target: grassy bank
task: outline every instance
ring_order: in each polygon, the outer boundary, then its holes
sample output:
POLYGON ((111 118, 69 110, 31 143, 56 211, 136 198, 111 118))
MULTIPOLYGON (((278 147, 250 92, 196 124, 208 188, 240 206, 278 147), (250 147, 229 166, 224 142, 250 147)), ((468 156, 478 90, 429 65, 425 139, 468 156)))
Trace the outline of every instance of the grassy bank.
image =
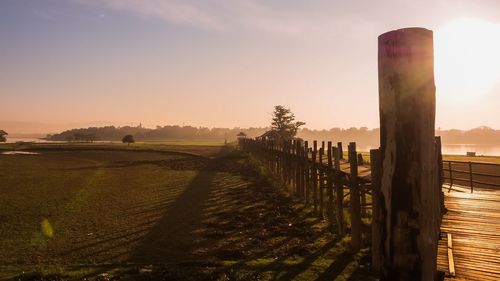
POLYGON ((328 231, 324 222, 312 217, 308 209, 287 194, 278 189, 259 164, 247 155, 228 147, 218 146, 167 145, 139 144, 132 145, 76 144, 41 144, 15 148, 38 151, 39 155, 0 155, 0 177, 2 181, 0 203, 1 224, 0 229, 0 279, 41 280, 81 279, 94 280, 285 280, 329 280, 333 278, 344 280, 353 276, 361 276, 365 273, 358 265, 362 255, 354 255, 348 251, 348 240, 337 237, 328 231))

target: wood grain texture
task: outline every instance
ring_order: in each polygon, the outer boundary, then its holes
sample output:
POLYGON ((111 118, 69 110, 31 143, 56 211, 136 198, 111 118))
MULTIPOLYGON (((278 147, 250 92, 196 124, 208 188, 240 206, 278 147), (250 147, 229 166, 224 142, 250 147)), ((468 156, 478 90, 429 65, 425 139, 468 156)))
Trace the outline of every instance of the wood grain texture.
POLYGON ((439 270, 445 272, 449 276, 454 276, 449 268, 454 268, 456 279, 449 280, 483 280, 487 281, 500 280, 500 191, 492 190, 477 190, 471 193, 469 187, 454 186, 449 193, 446 184, 443 188, 445 196, 445 205, 448 211, 444 216, 441 227, 442 238, 439 242, 437 266, 439 270), (452 238, 452 248, 454 265, 449 264, 448 245, 448 233, 452 238))

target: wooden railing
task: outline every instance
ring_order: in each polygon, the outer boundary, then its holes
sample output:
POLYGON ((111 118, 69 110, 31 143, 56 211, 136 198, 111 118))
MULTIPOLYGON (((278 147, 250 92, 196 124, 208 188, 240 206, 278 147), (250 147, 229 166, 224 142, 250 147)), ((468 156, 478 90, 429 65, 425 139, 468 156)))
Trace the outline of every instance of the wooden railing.
POLYGON ((355 251, 359 250, 363 245, 363 236, 367 239, 366 227, 363 227, 362 218, 368 215, 372 208, 371 202, 367 202, 367 194, 371 194, 370 167, 359 162, 360 158, 356 150, 356 143, 351 142, 348 147, 348 159, 344 159, 342 149, 342 143, 338 142, 336 147, 330 142, 321 142, 318 147, 318 141, 313 141, 312 146, 306 141, 275 142, 263 140, 244 139, 239 141, 242 149, 249 152, 261 162, 276 176, 284 183, 288 191, 302 199, 305 204, 312 207, 313 211, 319 218, 327 220, 330 224, 330 229, 334 232, 343 235, 350 232, 352 237, 352 246, 355 251), (348 210, 349 219, 344 218, 344 209, 348 210), (350 228, 346 223, 350 221, 350 228))
POLYGON ((443 160, 443 170, 445 183, 449 184, 450 188, 457 185, 470 187, 471 194, 474 190, 474 188, 487 189, 500 189, 500 164, 490 163, 463 161, 443 160))

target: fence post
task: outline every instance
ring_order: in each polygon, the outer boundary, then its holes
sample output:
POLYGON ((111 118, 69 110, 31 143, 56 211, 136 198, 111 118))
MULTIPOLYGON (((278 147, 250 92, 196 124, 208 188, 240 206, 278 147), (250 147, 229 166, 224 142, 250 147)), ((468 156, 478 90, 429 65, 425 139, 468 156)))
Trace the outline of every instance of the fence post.
POLYGON ((385 233, 382 237, 385 247, 383 252, 384 260, 381 273, 383 280, 436 280, 437 244, 439 233, 440 202, 435 154, 434 134, 435 130, 435 102, 433 32, 422 28, 407 28, 384 33, 378 39, 379 104, 380 110, 380 137, 382 164, 381 187, 383 198, 385 233))
POLYGON ((305 141, 304 148, 305 153, 304 160, 304 166, 305 172, 304 170, 305 176, 305 182, 304 186, 305 192, 304 197, 305 195, 305 204, 308 205, 309 203, 309 198, 310 180, 309 157, 309 148, 308 141, 305 141))
POLYGON ((473 177, 472 168, 472 164, 469 160, 469 176, 471 189, 471 193, 473 193, 473 177))
POLYGON ((341 148, 337 147, 334 151, 335 176, 335 181, 334 179, 336 194, 337 219, 339 234, 341 236, 345 234, 344 220, 343 201, 344 194, 343 192, 344 186, 341 177, 340 158, 340 154, 341 148))
POLYGON ((453 185, 453 178, 452 169, 452 165, 451 161, 452 160, 448 161, 449 170, 450 180, 450 190, 453 185))
POLYGON ((344 159, 343 154, 342 142, 337 142, 337 147, 339 150, 339 157, 340 159, 344 159))
POLYGON ((327 149, 328 149, 327 154, 327 193, 328 197, 327 210, 327 215, 329 222, 330 230, 334 231, 333 230, 335 218, 334 215, 334 208, 333 203, 334 205, 333 190, 333 171, 332 150, 332 142, 328 140, 327 149))
MULTIPOLYGON (((359 184, 360 191, 361 205, 361 216, 364 217, 367 215, 366 207, 367 209, 366 202, 366 186, 359 184)), ((361 165, 363 165, 364 161, 361 153, 357 153, 357 162, 358 166, 361 165)))
POLYGON ((360 202, 359 184, 357 178, 358 174, 356 144, 355 142, 351 142, 348 146, 348 158, 350 166, 350 201, 351 225, 352 247, 354 252, 360 251, 361 246, 361 225, 360 202))
POLYGON ((293 190, 293 183, 294 185, 293 178, 293 170, 294 172, 293 162, 294 144, 293 140, 289 140, 288 143, 288 169, 287 173, 288 181, 288 189, 291 193, 293 190))
POLYGON ((296 166, 295 175, 295 180, 296 184, 295 189, 295 195, 298 195, 300 191, 300 149, 300 143, 297 139, 296 141, 295 150, 295 157, 294 161, 296 166))
POLYGON ((372 197, 372 240, 371 244, 372 264, 373 269, 377 272, 379 272, 381 268, 382 260, 382 248, 383 218, 381 214, 381 210, 384 206, 381 206, 382 198, 380 183, 381 179, 381 164, 380 149, 370 149, 371 169, 371 175, 372 197))
POLYGON ((299 182, 298 195, 302 200, 302 195, 304 191, 304 160, 303 162, 304 156, 304 148, 301 141, 299 141, 299 144, 297 158, 297 165, 299 165, 299 176, 298 180, 299 182))
POLYGON ((318 171, 316 158, 318 153, 317 148, 317 142, 315 139, 313 142, 312 162, 313 162, 312 172, 313 190, 313 196, 314 212, 317 213, 318 211, 318 184, 318 175, 317 171, 318 171))
POLYGON ((318 166, 319 180, 318 189, 319 187, 319 197, 318 201, 319 207, 319 218, 323 219, 324 213, 324 179, 323 158, 324 152, 323 148, 320 148, 319 153, 319 162, 318 166))

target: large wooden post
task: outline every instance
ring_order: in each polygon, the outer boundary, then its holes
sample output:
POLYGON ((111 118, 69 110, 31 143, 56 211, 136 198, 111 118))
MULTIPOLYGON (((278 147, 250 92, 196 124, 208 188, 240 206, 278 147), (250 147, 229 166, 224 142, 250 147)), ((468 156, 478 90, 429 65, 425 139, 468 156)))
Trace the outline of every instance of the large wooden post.
POLYGON ((384 208, 381 213, 384 217, 384 232, 381 236, 383 245, 382 280, 435 280, 436 271, 437 242, 439 234, 440 199, 439 193, 434 141, 435 119, 435 96, 433 50, 433 31, 421 28, 407 28, 384 33, 378 37, 379 101, 380 111, 380 135, 382 170, 381 180, 382 204, 384 208))

